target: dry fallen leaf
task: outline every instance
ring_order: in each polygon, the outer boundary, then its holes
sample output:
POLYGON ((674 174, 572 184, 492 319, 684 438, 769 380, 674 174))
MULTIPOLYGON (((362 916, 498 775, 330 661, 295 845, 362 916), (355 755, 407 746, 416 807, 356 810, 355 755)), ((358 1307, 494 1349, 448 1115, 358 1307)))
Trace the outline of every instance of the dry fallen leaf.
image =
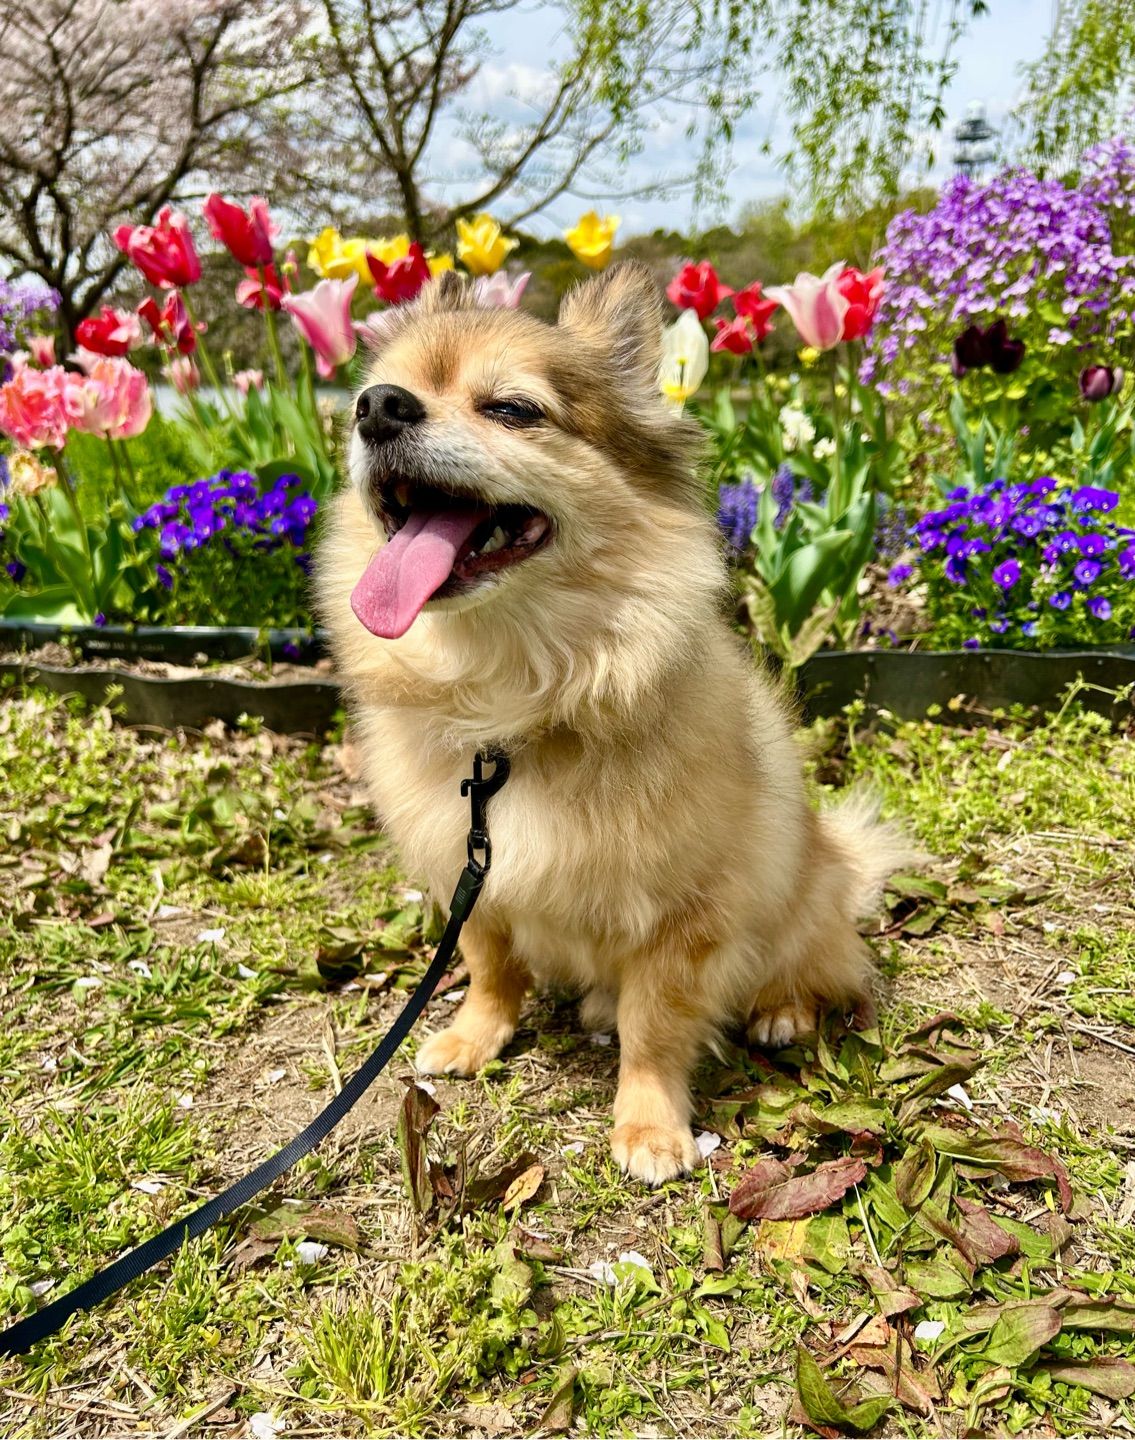
POLYGON ((507 1188, 502 1203, 502 1209, 520 1208, 537 1194, 545 1177, 545 1168, 539 1163, 531 1165, 512 1181, 507 1188))

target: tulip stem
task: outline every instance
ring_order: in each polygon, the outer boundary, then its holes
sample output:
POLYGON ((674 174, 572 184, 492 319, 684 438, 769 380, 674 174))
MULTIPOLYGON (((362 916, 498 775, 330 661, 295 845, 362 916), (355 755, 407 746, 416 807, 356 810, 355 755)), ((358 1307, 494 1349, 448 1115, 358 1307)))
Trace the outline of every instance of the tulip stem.
POLYGON ((261 307, 265 322, 270 352, 277 381, 283 389, 287 384, 285 368, 273 311, 269 300, 265 267, 261 264, 258 268, 260 283, 260 291, 261 307))
POLYGON ((838 362, 837 353, 834 348, 831 352, 830 378, 831 386, 831 414, 834 449, 834 466, 832 483, 829 490, 829 514, 833 520, 842 512, 842 504, 837 510, 835 502, 843 500, 843 480, 843 429, 840 417, 838 390, 838 362))
POLYGON ((227 387, 222 384, 218 373, 203 339, 197 328, 184 290, 182 296, 187 318, 197 335, 197 347, 208 381, 217 394, 218 402, 228 410, 231 417, 239 422, 239 417, 230 399, 227 387))

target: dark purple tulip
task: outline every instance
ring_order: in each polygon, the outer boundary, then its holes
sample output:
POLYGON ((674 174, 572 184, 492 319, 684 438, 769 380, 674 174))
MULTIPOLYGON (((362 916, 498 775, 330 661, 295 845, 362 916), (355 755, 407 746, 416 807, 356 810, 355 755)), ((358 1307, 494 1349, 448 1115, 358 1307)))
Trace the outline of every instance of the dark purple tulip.
POLYGON ((985 333, 980 327, 971 323, 957 338, 954 345, 954 359, 963 374, 966 370, 983 367, 989 363, 989 351, 985 333))
POLYGON ((984 334, 989 350, 989 364, 995 373, 1006 375, 1015 372, 1022 363, 1025 352, 1025 345, 1023 341, 1011 339, 1008 335, 1006 323, 1002 318, 990 326, 984 334))
POLYGON ((1082 369, 1079 378, 1079 387, 1082 397, 1089 402, 1097 403, 1115 394, 1121 389, 1124 378, 1123 369, 1115 367, 1096 365, 1082 369))
POLYGON ((1014 372, 1022 363, 1026 348, 1024 342, 1009 337, 1005 320, 999 319, 984 329, 974 324, 968 326, 955 340, 953 362, 955 375, 970 369, 989 367, 999 374, 1006 375, 1014 372))

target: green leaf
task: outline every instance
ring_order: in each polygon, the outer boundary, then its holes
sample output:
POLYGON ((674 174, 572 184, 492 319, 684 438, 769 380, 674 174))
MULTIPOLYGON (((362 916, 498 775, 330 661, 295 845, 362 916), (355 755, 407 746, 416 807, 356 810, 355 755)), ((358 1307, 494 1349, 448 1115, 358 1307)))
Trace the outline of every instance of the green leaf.
POLYGON ((990 1331, 988 1340, 981 1353, 983 1358, 993 1364, 1014 1368, 1024 1364, 1046 1343, 1055 1337, 1062 1329, 1062 1318, 1059 1311, 1043 1304, 1025 1304, 1005 1309, 990 1331))
POLYGON ((1135 1365, 1119 1357, 1097 1356, 1089 1359, 1066 1359, 1045 1363, 1040 1369, 1054 1380, 1081 1387, 1095 1394, 1114 1400, 1128 1399, 1135 1394, 1135 1365))
POLYGON ((937 1168, 937 1155, 929 1141, 922 1139, 916 1144, 909 1146, 895 1168, 894 1178, 896 1197, 907 1211, 917 1210, 928 1198, 932 1189, 937 1168))
POLYGON ((880 1396, 861 1401, 848 1407, 838 1399, 826 1380, 813 1356, 802 1345, 797 1348, 796 1385, 801 1405, 806 1415, 816 1424, 864 1432, 874 1428, 883 1416, 892 1408, 893 1402, 891 1396, 880 1396))

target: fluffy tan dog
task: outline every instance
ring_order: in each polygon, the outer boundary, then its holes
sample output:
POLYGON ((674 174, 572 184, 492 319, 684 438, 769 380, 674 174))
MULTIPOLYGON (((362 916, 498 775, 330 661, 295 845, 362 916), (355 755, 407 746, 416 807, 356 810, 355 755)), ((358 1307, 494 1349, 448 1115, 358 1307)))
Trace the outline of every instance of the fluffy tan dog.
POLYGON ((415 305, 390 313, 368 386, 359 396, 348 458, 352 484, 335 502, 319 561, 319 589, 376 805, 410 870, 446 899, 464 862, 468 811, 458 789, 476 747, 503 745, 512 757, 512 779, 489 805, 494 866, 462 939, 471 988, 453 1023, 420 1046, 421 1071, 471 1075, 508 1045, 532 982, 567 982, 584 994, 583 1025, 617 1029, 622 1050, 611 1147, 629 1173, 656 1184, 696 1164, 688 1081, 699 1053, 724 1025, 745 1021, 756 1043, 778 1045, 815 1027, 819 1008, 853 1003, 867 992, 870 959, 854 926, 901 855, 901 841, 858 805, 817 815, 808 803, 788 718, 722 617, 727 574, 697 472, 701 428, 659 397, 661 301, 647 271, 623 264, 569 294, 554 328, 517 311, 480 308, 453 275, 429 285, 415 305))

